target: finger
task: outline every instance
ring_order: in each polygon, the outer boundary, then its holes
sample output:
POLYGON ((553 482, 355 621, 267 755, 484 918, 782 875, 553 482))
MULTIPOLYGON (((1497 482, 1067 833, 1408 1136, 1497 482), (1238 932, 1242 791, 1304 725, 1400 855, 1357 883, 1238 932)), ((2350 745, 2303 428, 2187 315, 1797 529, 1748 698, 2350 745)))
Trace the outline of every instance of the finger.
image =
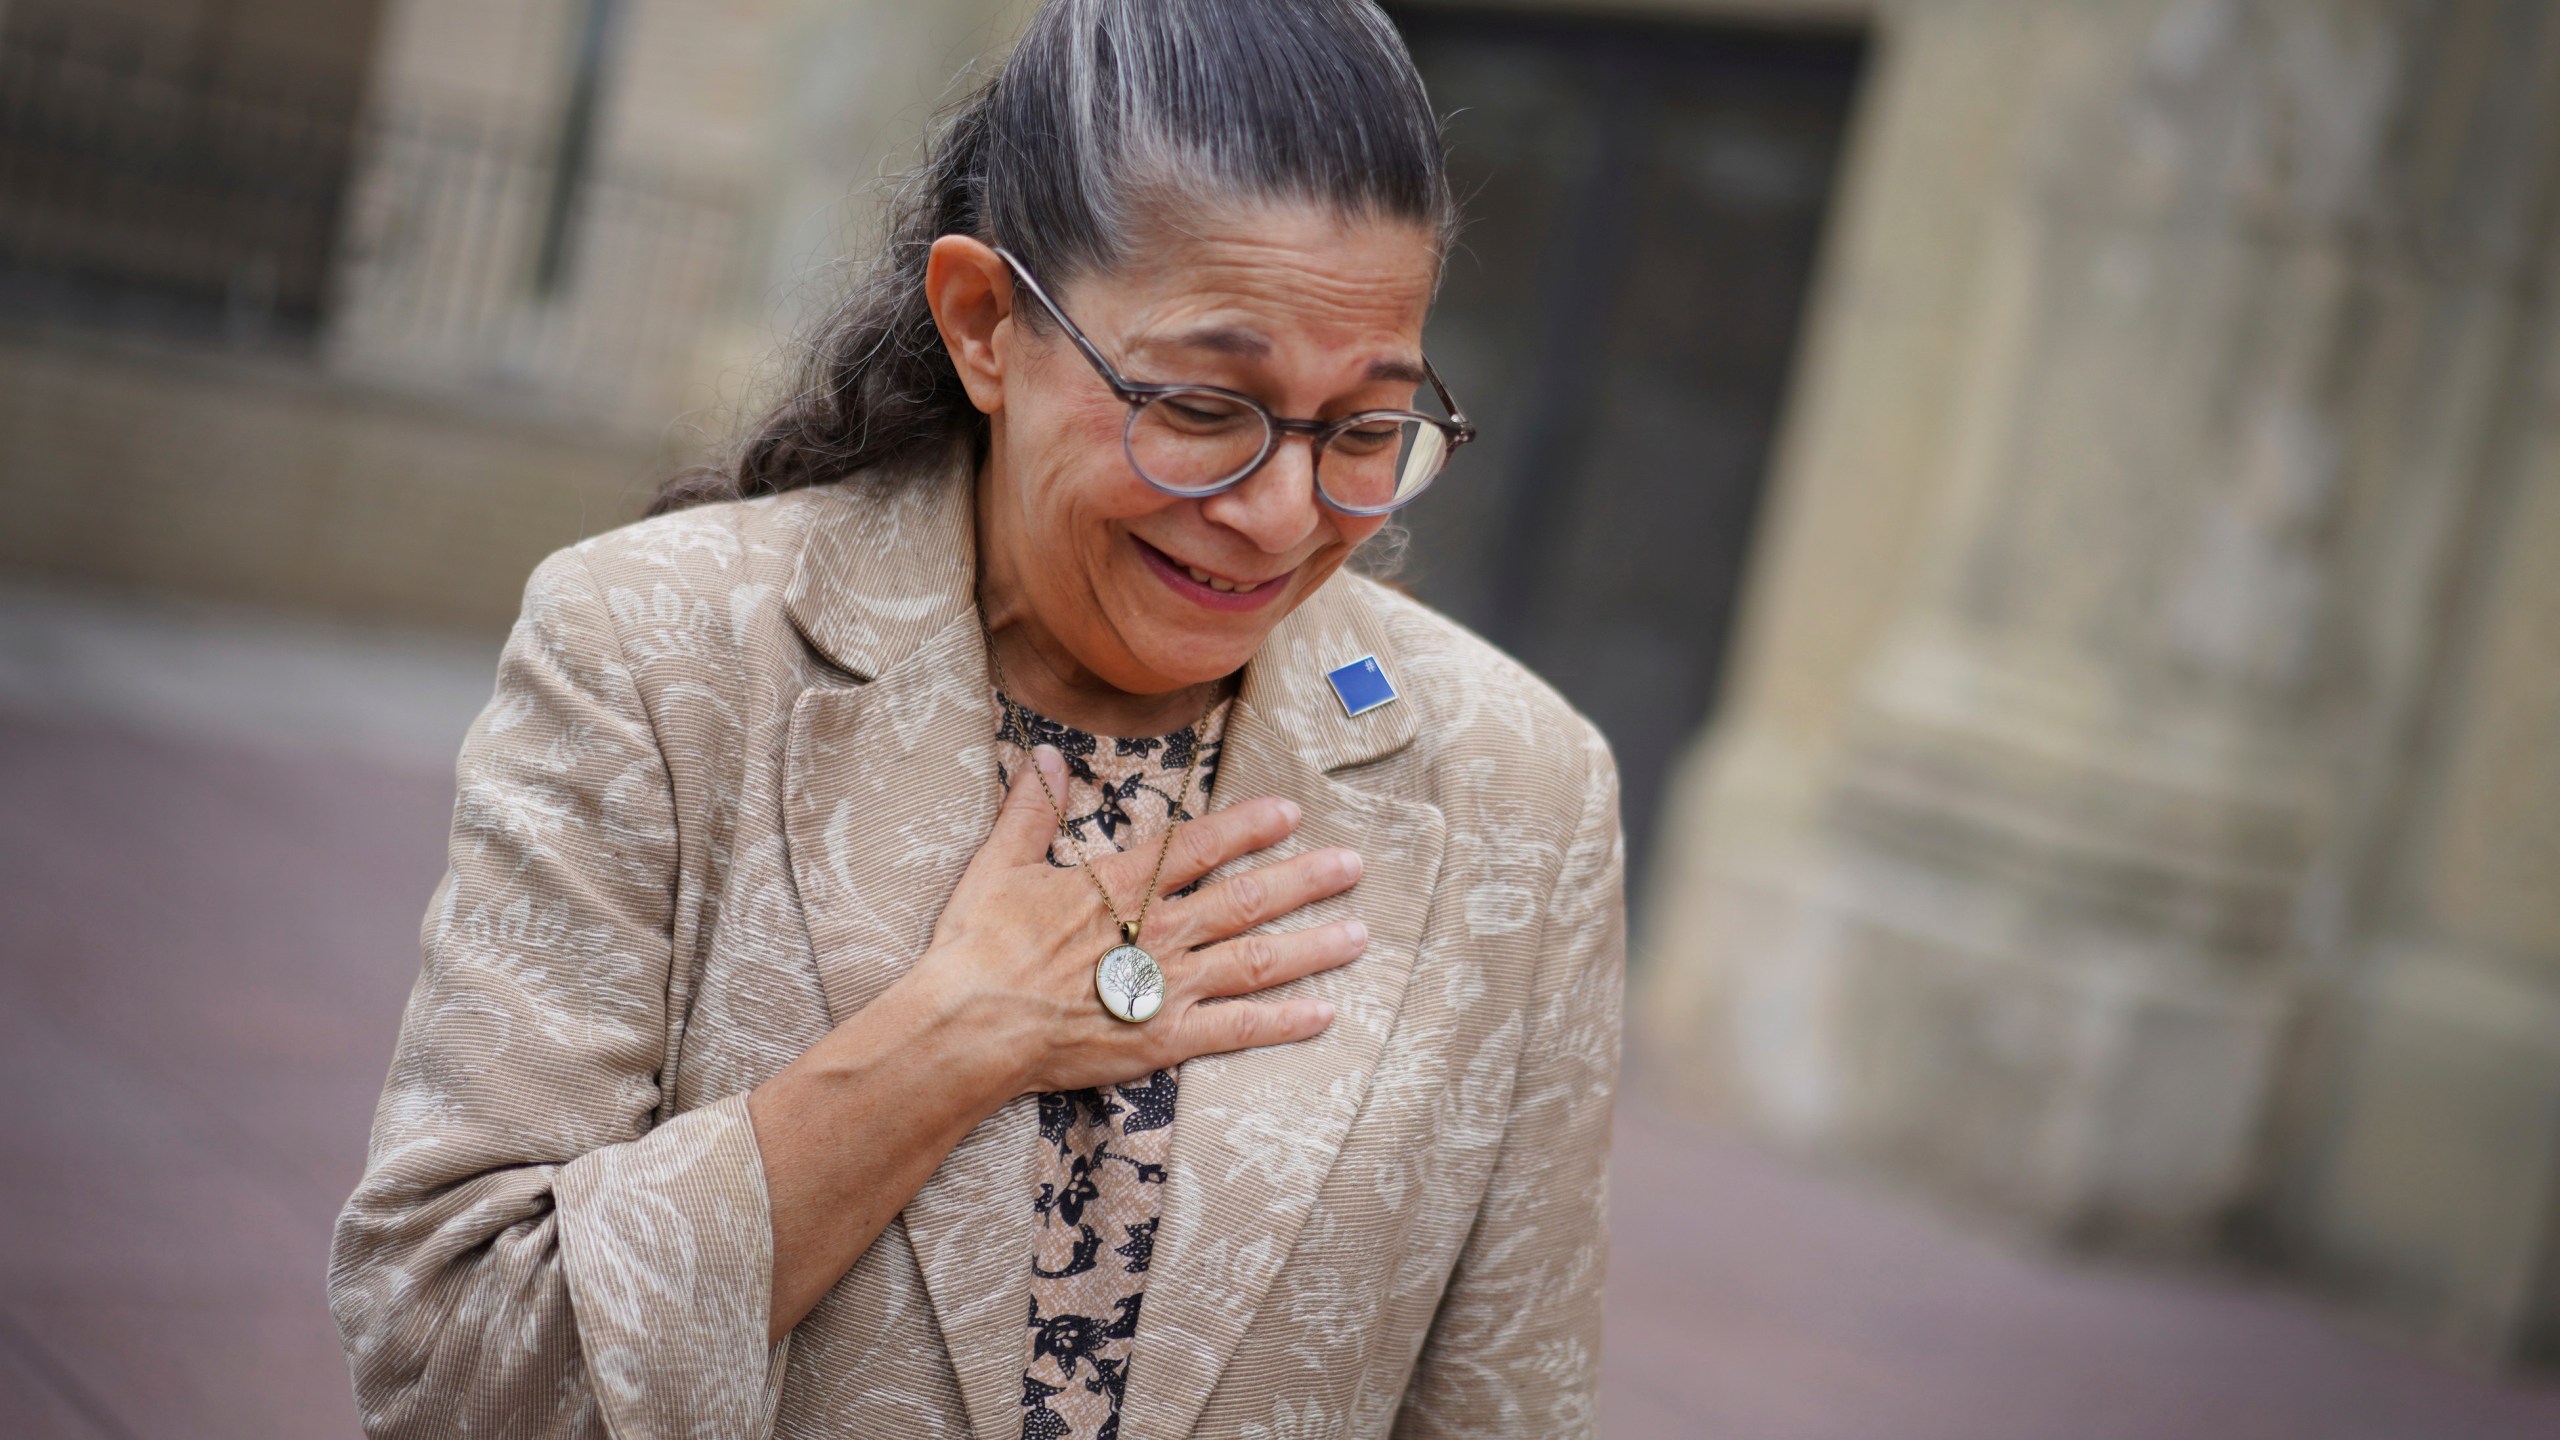
POLYGON ((1248 935, 1192 953, 1186 988, 1201 997, 1225 997, 1252 994, 1348 963, 1364 951, 1369 938, 1366 926, 1357 920, 1292 932, 1248 935))
POLYGON ((1168 928, 1181 943, 1197 945, 1218 941, 1290 914, 1311 903, 1350 889, 1362 874, 1361 856, 1347 849, 1330 848, 1251 869, 1219 881, 1169 906, 1168 928))
MULTIPOLYGON (((1173 893, 1235 857, 1278 843, 1294 830, 1302 815, 1296 803, 1279 797, 1262 797, 1217 810, 1179 825, 1170 840, 1159 887, 1160 893, 1173 893)), ((1124 869, 1152 864, 1153 856, 1139 854, 1153 847, 1140 846, 1117 861, 1124 869)), ((1143 883, 1145 874, 1140 870, 1137 878, 1143 883)))
POLYGON ((1015 867, 1044 861, 1051 841, 1059 829, 1059 820, 1049 796, 1065 784, 1063 759, 1054 747, 1042 745, 1032 751, 1032 764, 1017 767, 992 830, 971 864, 973 871, 982 866, 1015 867), (1047 776, 1048 790, 1043 790, 1042 775, 1047 776))
POLYGON ((1294 999, 1285 1001, 1253 1002, 1240 1001, 1192 1006, 1184 1013, 1175 1044, 1181 1058, 1297 1042, 1321 1033, 1334 1021, 1334 1007, 1328 1002, 1311 999, 1294 999))

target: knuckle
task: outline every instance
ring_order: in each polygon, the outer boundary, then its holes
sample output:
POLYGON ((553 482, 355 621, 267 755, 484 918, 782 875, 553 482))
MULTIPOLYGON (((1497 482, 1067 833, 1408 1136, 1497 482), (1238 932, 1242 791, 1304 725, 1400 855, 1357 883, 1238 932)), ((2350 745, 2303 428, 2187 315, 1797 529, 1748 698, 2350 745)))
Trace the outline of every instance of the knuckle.
POLYGON ((1228 883, 1228 895, 1232 915, 1241 922, 1262 913, 1268 894, 1268 885, 1258 872, 1249 872, 1235 876, 1228 883))
POLYGON ((1273 946, 1266 937, 1252 936, 1235 941, 1238 979, 1246 989, 1257 991, 1268 988, 1272 982, 1278 960, 1273 946))
POLYGON ((1183 827, 1177 838, 1181 851, 1181 857, 1187 868, 1200 872, 1213 867, 1220 857, 1221 841, 1226 827, 1197 822, 1183 827))

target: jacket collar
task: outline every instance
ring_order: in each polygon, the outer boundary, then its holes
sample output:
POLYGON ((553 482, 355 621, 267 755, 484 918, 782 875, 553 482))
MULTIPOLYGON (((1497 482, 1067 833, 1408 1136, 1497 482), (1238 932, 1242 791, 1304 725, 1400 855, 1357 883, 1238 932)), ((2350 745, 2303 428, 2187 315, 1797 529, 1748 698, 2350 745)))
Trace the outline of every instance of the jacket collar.
POLYGON ((875 485, 862 478, 807 491, 807 529, 786 598, 786 611, 803 637, 834 666, 868 682, 887 673, 974 603, 975 548, 970 486, 956 471, 899 485, 875 485))
MULTIPOLYGON (((893 488, 873 488, 858 480, 812 491, 813 514, 786 600, 788 614, 804 638, 833 665, 867 682, 889 672, 976 603, 973 490, 963 469, 957 468, 893 488)), ((1338 573, 1277 626, 1244 670, 1240 698, 1320 772, 1336 771, 1393 754, 1412 742, 1417 730, 1412 704, 1391 703, 1356 717, 1347 714, 1326 677, 1330 669, 1372 656, 1394 676, 1392 646, 1375 587, 1363 579, 1338 573)))

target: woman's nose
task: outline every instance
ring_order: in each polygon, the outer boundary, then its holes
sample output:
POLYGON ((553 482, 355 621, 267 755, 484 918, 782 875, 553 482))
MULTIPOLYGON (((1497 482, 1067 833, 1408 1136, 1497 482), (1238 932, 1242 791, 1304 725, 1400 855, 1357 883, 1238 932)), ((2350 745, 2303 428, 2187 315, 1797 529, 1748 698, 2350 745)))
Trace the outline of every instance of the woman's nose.
POLYGON ((1283 553, 1300 545, 1324 520, 1314 481, 1315 458, 1311 436, 1284 433, 1278 446, 1262 466, 1237 486, 1203 501, 1203 517, 1240 533, 1265 553, 1283 553))

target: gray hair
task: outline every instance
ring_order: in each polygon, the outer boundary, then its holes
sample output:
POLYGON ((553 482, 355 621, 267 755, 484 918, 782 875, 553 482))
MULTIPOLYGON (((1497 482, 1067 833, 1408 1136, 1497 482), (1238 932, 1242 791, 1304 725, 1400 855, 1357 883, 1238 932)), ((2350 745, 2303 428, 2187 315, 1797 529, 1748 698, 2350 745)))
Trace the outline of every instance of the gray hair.
POLYGON ((1444 254, 1457 222, 1437 119, 1400 35, 1372 0, 1047 0, 997 73, 938 123, 924 163, 895 190, 883 254, 823 322, 788 396, 750 430, 729 462, 676 475, 661 491, 651 512, 835 481, 866 471, 894 479, 985 450, 987 423, 968 398, 925 305, 924 278, 929 247, 940 236, 956 233, 1007 246, 1053 287, 1085 274, 1118 272, 1138 252, 1149 224, 1184 203, 1287 201, 1327 206, 1349 216, 1410 222, 1429 231, 1444 254))

